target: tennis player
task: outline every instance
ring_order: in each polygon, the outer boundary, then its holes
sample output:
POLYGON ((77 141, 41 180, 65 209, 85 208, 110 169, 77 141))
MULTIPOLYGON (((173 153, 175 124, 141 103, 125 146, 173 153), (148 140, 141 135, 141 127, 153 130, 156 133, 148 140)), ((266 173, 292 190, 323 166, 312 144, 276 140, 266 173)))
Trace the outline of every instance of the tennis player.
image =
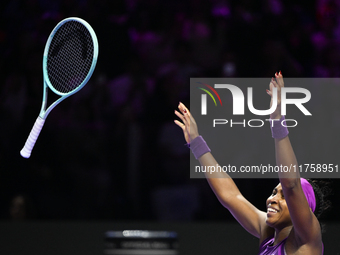
MULTIPOLYGON (((223 206, 228 209, 237 221, 251 234, 259 238, 259 255, 296 255, 300 254, 309 255, 319 255, 323 254, 324 249, 322 241, 322 233, 320 224, 318 218, 328 205, 324 200, 320 187, 314 182, 301 178, 298 172, 280 172, 278 177, 280 181, 266 201, 267 212, 258 209, 253 205, 243 196, 234 182, 227 173, 214 173, 206 173, 207 179, 212 189, 223 206)), ((280 93, 281 89, 284 85, 282 74, 280 70, 271 81, 268 91, 267 92, 272 98, 273 88, 276 87, 278 95, 278 106, 275 112, 271 114, 270 119, 280 119, 280 121, 273 121, 272 134, 275 141, 276 159, 276 164, 286 166, 297 165, 297 161, 288 136, 288 130, 280 124, 284 120, 284 116, 281 116, 281 102, 280 93)), ((175 120, 175 123, 182 128, 186 141, 190 147, 194 155, 199 161, 202 166, 217 166, 218 164, 212 155, 206 143, 199 134, 196 123, 189 111, 181 102, 178 106, 180 112, 176 111, 174 112, 182 121, 175 120)))

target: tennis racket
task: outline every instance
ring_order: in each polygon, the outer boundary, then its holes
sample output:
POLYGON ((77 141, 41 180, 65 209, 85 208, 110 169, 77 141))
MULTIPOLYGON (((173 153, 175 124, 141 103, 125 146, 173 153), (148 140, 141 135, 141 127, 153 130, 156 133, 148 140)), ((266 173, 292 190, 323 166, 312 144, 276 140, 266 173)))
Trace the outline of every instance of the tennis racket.
POLYGON ((90 25, 85 21, 79 18, 71 18, 65 19, 58 23, 51 33, 46 44, 43 57, 43 77, 44 81, 43 90, 43 97, 41 110, 39 115, 20 154, 25 158, 29 158, 32 150, 48 115, 55 106, 68 97, 77 92, 86 85, 92 74, 96 65, 98 54, 98 42, 94 31, 90 25), (61 97, 54 102, 46 109, 47 102, 48 88, 61 97))

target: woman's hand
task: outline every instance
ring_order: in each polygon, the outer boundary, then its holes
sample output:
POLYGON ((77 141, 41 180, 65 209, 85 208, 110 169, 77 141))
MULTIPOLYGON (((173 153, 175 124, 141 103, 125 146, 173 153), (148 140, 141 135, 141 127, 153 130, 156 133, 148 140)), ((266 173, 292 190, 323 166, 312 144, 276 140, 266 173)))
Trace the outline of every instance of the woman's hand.
POLYGON ((199 135, 198 132, 197 125, 194 119, 191 115, 189 111, 185 106, 183 103, 179 103, 178 108, 180 112, 176 111, 175 109, 175 114, 183 121, 181 122, 175 119, 174 121, 183 131, 185 139, 188 144, 199 135))
POLYGON ((270 107, 272 106, 273 102, 273 88, 276 87, 277 89, 277 107, 276 109, 270 116, 271 119, 279 119, 282 117, 281 114, 281 88, 285 87, 284 86, 283 77, 281 71, 279 73, 275 73, 275 78, 277 79, 272 78, 272 80, 269 85, 269 89, 271 90, 267 90, 267 92, 271 97, 270 107))

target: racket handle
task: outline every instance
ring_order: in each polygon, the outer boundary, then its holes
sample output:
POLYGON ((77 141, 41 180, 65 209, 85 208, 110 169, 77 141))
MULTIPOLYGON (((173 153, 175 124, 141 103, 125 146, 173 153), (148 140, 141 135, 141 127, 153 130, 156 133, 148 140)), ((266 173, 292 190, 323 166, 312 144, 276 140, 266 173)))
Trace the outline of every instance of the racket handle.
POLYGON ((34 146, 42 128, 44 124, 45 120, 46 119, 43 119, 39 116, 36 121, 23 148, 20 152, 21 156, 25 158, 29 158, 31 154, 31 152, 34 146))

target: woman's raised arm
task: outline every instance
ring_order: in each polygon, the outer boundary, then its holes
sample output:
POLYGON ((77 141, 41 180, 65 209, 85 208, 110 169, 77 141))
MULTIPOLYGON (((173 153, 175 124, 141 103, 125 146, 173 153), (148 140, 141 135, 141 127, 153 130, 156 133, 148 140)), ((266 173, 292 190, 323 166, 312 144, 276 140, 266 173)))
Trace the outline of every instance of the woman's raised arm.
MULTIPOLYGON (((243 196, 234 182, 227 173, 205 173, 210 186, 221 203, 226 208, 227 208, 237 221, 251 234, 259 238, 263 236, 263 232, 269 230, 266 226, 265 221, 266 217, 266 213, 259 210, 248 201, 243 196)), ((182 102, 178 106, 179 111, 175 111, 175 113, 182 121, 175 120, 175 123, 182 128, 186 142, 190 145, 196 139, 201 139, 199 136, 197 125, 193 117, 182 102)), ((218 164, 213 156, 210 152, 206 152, 205 154, 201 155, 198 159, 201 165, 206 167, 211 166, 218 166, 218 164)))
MULTIPOLYGON (((299 171, 295 171, 298 166, 296 157, 289 139, 287 129, 281 125, 284 117, 281 114, 281 90, 284 86, 283 77, 281 72, 275 74, 276 79, 273 79, 270 85, 270 91, 267 93, 272 96, 273 88, 276 87, 278 95, 278 106, 275 112, 270 115, 271 119, 280 119, 280 121, 275 121, 272 130, 275 141, 276 163, 278 165, 287 166, 290 171, 288 172, 279 172, 279 177, 285 199, 287 204, 294 229, 291 233, 294 237, 294 238, 299 247, 306 244, 313 250, 319 250, 322 246, 320 225, 316 217, 312 211, 306 197, 301 183, 299 171), (281 134, 285 133, 287 135, 283 137, 281 135, 277 136, 277 133, 281 134)), ((310 183, 306 183, 307 186, 310 183)))

